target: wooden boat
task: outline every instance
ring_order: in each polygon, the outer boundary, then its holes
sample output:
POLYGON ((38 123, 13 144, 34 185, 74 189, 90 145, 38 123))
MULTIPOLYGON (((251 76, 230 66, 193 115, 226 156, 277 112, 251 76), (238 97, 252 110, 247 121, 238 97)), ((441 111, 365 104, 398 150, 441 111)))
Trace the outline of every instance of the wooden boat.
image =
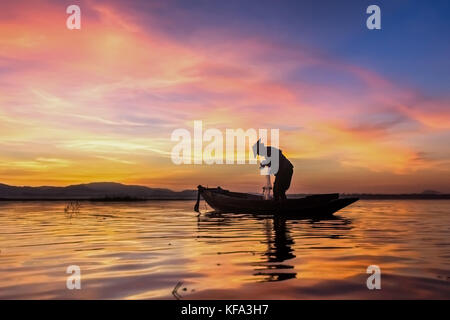
POLYGON ((245 193, 233 192, 219 188, 205 188, 199 184, 197 202, 194 208, 195 211, 199 212, 199 207, 200 195, 216 212, 231 213, 244 213, 264 215, 272 215, 305 216, 309 217, 322 216, 328 216, 341 209, 357 201, 359 198, 340 198, 338 193, 310 195, 303 198, 291 198, 284 201, 264 200, 263 196, 245 193))

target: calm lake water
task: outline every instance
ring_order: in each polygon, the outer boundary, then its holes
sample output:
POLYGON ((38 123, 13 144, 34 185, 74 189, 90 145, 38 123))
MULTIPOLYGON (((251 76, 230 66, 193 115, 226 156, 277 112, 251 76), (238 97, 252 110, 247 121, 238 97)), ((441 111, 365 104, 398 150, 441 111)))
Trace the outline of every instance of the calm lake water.
MULTIPOLYGON (((386 298, 450 298, 450 200, 429 201, 423 200, 369 201, 358 202, 340 211, 331 220, 279 220, 259 218, 248 215, 220 215, 204 214, 198 218, 193 210, 194 201, 160 201, 132 203, 82 203, 78 213, 64 213, 65 202, 0 202, 0 298, 7 299, 151 299, 155 298, 176 299, 172 292, 178 283, 177 297, 181 299, 241 299, 332 299, 355 298, 371 299, 386 298), (368 276, 366 269, 370 264, 381 267, 381 290, 368 290, 366 284, 368 276), (68 290, 66 268, 71 265, 78 265, 81 269, 81 290, 68 290)), ((201 210, 206 211, 202 201, 201 210)))

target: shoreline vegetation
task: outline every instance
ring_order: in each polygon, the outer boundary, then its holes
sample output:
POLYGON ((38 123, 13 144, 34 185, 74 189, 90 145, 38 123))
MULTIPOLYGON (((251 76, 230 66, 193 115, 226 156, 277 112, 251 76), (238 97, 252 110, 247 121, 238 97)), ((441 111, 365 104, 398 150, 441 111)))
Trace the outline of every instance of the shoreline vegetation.
MULTIPOLYGON (((169 189, 157 188, 153 188, 136 185, 126 185, 118 183, 104 182, 94 183, 75 185, 64 187, 41 186, 43 187, 11 186, 4 184, 0 184, 0 201, 80 201, 103 202, 132 202, 155 201, 187 201, 196 200, 197 196, 197 190, 192 190, 174 191, 169 189)), ((398 194, 340 193, 341 197, 357 197, 361 200, 440 200, 450 199, 450 194, 444 194, 431 190, 427 190, 421 193, 398 194)), ((309 194, 288 194, 288 198, 301 198, 309 194)))

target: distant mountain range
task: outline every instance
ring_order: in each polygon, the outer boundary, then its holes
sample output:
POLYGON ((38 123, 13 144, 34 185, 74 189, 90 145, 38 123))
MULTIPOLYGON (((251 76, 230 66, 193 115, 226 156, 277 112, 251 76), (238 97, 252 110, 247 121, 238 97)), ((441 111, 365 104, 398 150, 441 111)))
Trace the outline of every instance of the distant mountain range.
POLYGON ((136 200, 159 199, 195 199, 197 194, 197 190, 187 190, 179 192, 173 191, 169 189, 157 188, 151 188, 143 186, 133 185, 126 185, 118 183, 106 182, 100 182, 98 183, 93 183, 74 185, 63 187, 44 186, 40 187, 20 187, 0 184, 0 199, 7 200, 103 200, 136 200))
MULTIPOLYGON (((164 200, 192 200, 197 198, 197 190, 186 190, 178 192, 162 188, 153 188, 136 185, 126 185, 118 183, 108 182, 99 182, 84 184, 72 185, 64 187, 44 186, 39 187, 17 186, 12 186, 0 183, 0 200, 81 200, 114 201, 164 200)), ((345 196, 359 197, 361 199, 375 199, 379 200, 388 199, 450 199, 450 195, 431 190, 427 190, 423 192, 415 194, 342 194, 345 196)), ((307 194, 289 194, 288 198, 296 198, 305 196, 307 194)))

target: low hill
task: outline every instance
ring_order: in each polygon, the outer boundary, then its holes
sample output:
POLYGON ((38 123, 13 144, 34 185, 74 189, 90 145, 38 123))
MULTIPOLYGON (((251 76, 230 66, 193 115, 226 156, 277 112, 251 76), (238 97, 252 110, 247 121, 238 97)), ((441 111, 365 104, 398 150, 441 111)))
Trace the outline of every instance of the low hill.
POLYGON ((7 200, 78 200, 101 199, 105 198, 110 200, 117 199, 145 200, 146 199, 196 199, 197 190, 187 190, 179 192, 173 191, 169 189, 155 188, 151 188, 143 186, 133 185, 126 185, 118 183, 106 182, 99 183, 93 183, 65 186, 67 187, 54 187, 50 186, 34 187, 22 186, 22 187, 0 184, 0 199, 7 200))

